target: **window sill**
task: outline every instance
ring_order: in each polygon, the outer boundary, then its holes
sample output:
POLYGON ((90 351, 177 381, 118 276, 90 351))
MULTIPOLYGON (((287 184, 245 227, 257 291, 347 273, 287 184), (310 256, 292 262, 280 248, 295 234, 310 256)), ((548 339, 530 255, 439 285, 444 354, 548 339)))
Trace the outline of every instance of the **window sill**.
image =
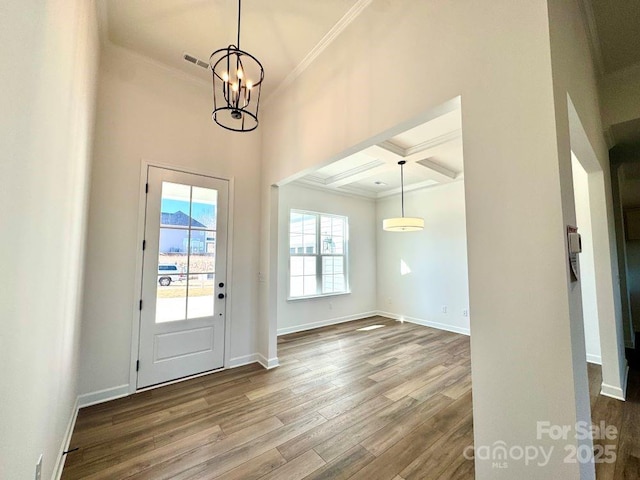
POLYGON ((352 294, 349 290, 344 292, 331 293, 323 294, 311 295, 299 297, 288 297, 286 302, 296 302, 301 300, 318 299, 329 297, 348 295, 352 294))

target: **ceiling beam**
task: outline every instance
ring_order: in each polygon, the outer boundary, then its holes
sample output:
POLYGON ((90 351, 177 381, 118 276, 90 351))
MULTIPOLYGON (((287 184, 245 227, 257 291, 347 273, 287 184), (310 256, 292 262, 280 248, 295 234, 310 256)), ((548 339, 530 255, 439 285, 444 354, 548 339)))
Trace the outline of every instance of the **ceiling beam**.
POLYGON ((439 146, 457 139, 461 137, 462 133, 461 129, 457 129, 445 134, 430 139, 408 148, 404 148, 389 140, 380 143, 378 146, 387 151, 390 152, 399 157, 405 158, 425 151, 439 146))
POLYGON ((448 143, 461 137, 462 133, 461 129, 458 129, 447 133, 420 143, 414 146, 410 147, 405 150, 405 157, 411 156, 439 146, 443 144, 448 143))
POLYGON ((388 140, 380 143, 379 146, 380 147, 400 157, 404 158, 406 155, 406 151, 403 147, 399 146, 392 142, 388 140))
POLYGON ((450 179, 457 179, 458 173, 428 159, 423 159, 416 162, 417 163, 449 178, 450 179))
MULTIPOLYGON (((434 180, 427 180, 420 182, 404 186, 404 193, 425 188, 440 184, 434 180)), ((383 198, 399 194, 401 193, 401 187, 396 188, 377 193, 377 198, 383 198)))
POLYGON ((374 145, 364 150, 363 153, 388 163, 395 164, 399 161, 404 159, 404 155, 401 153, 397 153, 391 150, 381 144, 379 145, 374 145))
POLYGON ((386 167, 387 163, 378 159, 372 161, 360 166, 352 168, 348 170, 327 178, 324 180, 324 184, 328 186, 339 186, 355 182, 359 180, 370 176, 378 172, 379 168, 383 166, 386 167))

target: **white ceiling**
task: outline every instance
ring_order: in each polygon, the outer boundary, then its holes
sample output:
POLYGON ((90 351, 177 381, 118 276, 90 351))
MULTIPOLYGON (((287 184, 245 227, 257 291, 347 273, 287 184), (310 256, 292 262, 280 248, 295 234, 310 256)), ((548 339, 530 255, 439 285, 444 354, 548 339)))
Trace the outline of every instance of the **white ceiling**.
POLYGON ((379 198, 400 193, 400 168, 397 162, 404 159, 408 162, 404 167, 404 176, 405 192, 417 189, 448 183, 463 178, 463 158, 461 124, 461 113, 458 107, 423 124, 390 138, 386 141, 368 148, 323 167, 298 179, 297 183, 328 190, 371 198, 379 198))
MULTIPOLYGON (((208 63, 209 57, 213 51, 236 43, 237 14, 238 2, 234 0, 100 0, 102 34, 113 44, 131 50, 203 80, 211 79, 209 71, 184 60, 183 54, 188 53, 208 63)), ((289 76, 298 73, 369 4, 372 0, 243 0, 240 47, 260 59, 265 71, 263 95, 269 95, 289 76)))
POLYGON ((596 55, 596 59, 600 64, 601 72, 606 74, 627 68, 640 62, 640 2, 636 0, 583 0, 587 11, 587 18, 590 23, 590 32, 597 42, 599 51, 596 55))
MULTIPOLYGON (((206 62, 213 51, 236 42, 238 0, 98 0, 102 41, 136 52, 205 82, 210 82, 210 71, 184 60, 185 52, 206 62)), ((405 157, 405 185, 407 190, 449 182, 463 175, 460 111, 459 107, 426 123, 316 171, 299 180, 308 185, 374 198, 399 193, 400 171, 397 162, 405 157)), ((267 97, 299 74, 370 4, 372 0, 244 0, 242 4, 241 47, 260 60, 265 69, 265 80, 262 94, 267 97)))
MULTIPOLYGON (((606 79, 600 82, 607 82, 606 77, 613 74, 622 75, 630 69, 637 69, 640 65, 640 0, 580 0, 585 24, 589 39, 592 55, 597 72, 600 76, 606 79)), ((609 125, 608 139, 612 147, 616 144, 640 141, 640 135, 637 128, 638 124, 637 119, 631 119, 634 121, 615 125, 609 125)))

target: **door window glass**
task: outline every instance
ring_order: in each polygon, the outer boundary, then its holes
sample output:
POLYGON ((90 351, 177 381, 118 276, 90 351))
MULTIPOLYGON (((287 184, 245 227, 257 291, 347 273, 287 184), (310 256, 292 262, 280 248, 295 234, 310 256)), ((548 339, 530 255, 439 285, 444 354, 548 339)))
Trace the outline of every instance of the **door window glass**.
POLYGON ((212 316, 214 312, 215 259, 216 251, 217 190, 168 182, 163 182, 162 186, 159 241, 158 278, 156 301, 156 323, 212 316))

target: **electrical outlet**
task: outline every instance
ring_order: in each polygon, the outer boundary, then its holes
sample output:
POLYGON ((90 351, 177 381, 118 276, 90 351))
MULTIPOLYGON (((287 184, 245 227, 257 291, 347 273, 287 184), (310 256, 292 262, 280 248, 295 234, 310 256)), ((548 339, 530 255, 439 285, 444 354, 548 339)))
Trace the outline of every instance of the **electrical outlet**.
POLYGON ((35 476, 35 480, 41 480, 42 468, 43 454, 41 454, 36 465, 35 476))
POLYGON ((330 301, 328 305, 330 310, 334 309, 333 308, 333 303, 331 302, 330 301))
POLYGON ((462 311, 463 317, 468 317, 469 315, 469 313, 467 309, 465 309, 462 311))
POLYGON ((444 305, 442 307, 442 313, 446 314, 447 312, 447 307, 448 306, 444 305))

